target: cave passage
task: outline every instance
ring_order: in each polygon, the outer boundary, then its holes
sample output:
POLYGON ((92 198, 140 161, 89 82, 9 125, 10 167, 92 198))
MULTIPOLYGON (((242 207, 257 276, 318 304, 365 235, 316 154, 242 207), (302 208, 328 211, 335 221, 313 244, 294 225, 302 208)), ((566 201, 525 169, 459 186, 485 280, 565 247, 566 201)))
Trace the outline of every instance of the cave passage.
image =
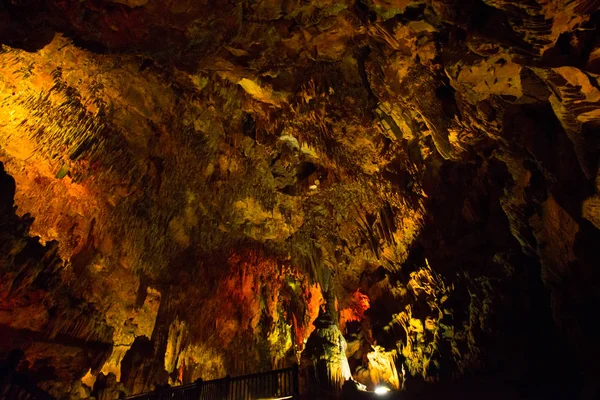
POLYGON ((600 352, 595 315, 600 305, 600 33, 600 0, 272 0, 268 1, 122 0, 0 0, 0 398, 113 400, 143 393, 196 398, 275 398, 291 396, 300 399, 600 399, 600 352))

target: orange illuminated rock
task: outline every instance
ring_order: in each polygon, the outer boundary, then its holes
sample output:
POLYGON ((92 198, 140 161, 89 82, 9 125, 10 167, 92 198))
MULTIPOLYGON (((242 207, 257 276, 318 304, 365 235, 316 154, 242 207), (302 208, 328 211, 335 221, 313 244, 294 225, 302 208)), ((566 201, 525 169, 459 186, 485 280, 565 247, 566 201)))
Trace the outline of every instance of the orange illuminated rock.
POLYGON ((169 383, 173 385, 288 366, 305 357, 308 338, 320 337, 329 349, 314 356, 332 365, 326 377, 340 379, 352 376, 370 386, 381 383, 409 391, 430 388, 458 398, 468 398, 472 387, 507 398, 591 397, 597 387, 599 347, 592 322, 599 291, 598 138, 600 99, 598 80, 598 1, 417 0, 209 2, 204 1, 84 0, 4 1, 0 6, 0 160, 12 178, 4 174, 0 194, 0 328, 7 339, 0 344, 0 359, 15 347, 24 347, 33 380, 57 397, 118 396, 120 391, 138 392, 169 383), (321 333, 313 324, 325 307, 331 315, 321 333))

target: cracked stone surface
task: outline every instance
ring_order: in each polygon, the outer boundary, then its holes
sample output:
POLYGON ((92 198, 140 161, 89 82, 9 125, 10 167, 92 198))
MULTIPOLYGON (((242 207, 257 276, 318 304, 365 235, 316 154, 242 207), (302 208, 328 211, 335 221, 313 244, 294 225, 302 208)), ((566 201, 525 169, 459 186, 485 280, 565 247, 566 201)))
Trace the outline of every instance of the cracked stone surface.
POLYGON ((596 0, 459 0, 270 1, 8 0, 0 2, 0 161, 6 171, 0 174, 0 336, 0 359, 15 347, 23 347, 27 359, 19 365, 40 387, 59 398, 111 398, 152 389, 156 384, 177 384, 253 372, 319 360, 334 380, 349 373, 370 389, 383 382, 418 398, 551 398, 597 399, 600 350, 594 320, 599 305, 600 179, 598 175, 600 116, 600 2, 596 0), (319 328, 318 315, 326 310, 334 325, 319 328), (334 338, 343 344, 320 349, 334 338))

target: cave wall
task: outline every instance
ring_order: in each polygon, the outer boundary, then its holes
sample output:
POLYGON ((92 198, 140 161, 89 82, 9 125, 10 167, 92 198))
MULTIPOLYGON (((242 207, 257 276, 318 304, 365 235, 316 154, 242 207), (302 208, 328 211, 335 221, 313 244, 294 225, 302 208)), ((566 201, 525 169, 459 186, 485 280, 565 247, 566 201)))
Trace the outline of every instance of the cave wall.
POLYGON ((0 182, 2 194, 0 208, 1 243, 0 252, 1 274, 0 297, 1 311, 0 330, 2 338, 2 355, 5 359, 11 350, 22 349, 27 357, 19 363, 19 371, 28 373, 32 379, 48 390, 58 392, 79 391, 79 386, 72 387, 89 369, 97 375, 113 349, 113 328, 107 322, 105 316, 96 304, 88 302, 63 279, 64 262, 59 256, 57 243, 53 241, 42 245, 37 238, 30 237, 29 230, 33 219, 27 215, 20 217, 16 216, 13 200, 15 189, 14 179, 5 173, 3 166, 0 162, 0 182))
MULTIPOLYGON (((345 336, 347 360, 355 378, 370 387, 381 382, 415 392, 439 391, 532 398, 595 397, 598 355, 593 314, 597 307, 600 233, 598 155, 600 49, 597 0, 458 0, 208 2, 7 0, 0 3, 0 159, 15 182, 16 213, 7 205, 2 258, 3 329, 34 331, 40 346, 25 353, 59 368, 67 361, 45 354, 63 329, 79 360, 65 375, 41 378, 55 393, 78 392, 81 378, 91 389, 99 370, 130 393, 151 389, 154 384, 186 382, 289 365, 300 360, 323 302, 345 336), (81 320, 81 327, 71 328, 62 321, 81 320), (41 317, 22 326, 30 312, 41 317)), ((12 205, 12 191, 3 202, 12 205)))

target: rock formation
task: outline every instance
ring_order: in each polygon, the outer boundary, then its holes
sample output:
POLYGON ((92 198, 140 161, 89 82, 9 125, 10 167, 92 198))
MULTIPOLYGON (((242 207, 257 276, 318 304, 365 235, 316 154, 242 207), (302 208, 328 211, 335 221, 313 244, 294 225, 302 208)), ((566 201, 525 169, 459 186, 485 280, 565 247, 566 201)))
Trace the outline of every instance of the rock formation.
POLYGON ((183 0, 4 0, 0 2, 0 159, 5 169, 0 175, 0 358, 21 347, 27 359, 18 366, 53 396, 108 398, 152 389, 156 385, 185 383, 288 366, 308 356, 305 348, 319 341, 318 314, 325 308, 346 343, 345 356, 353 378, 371 388, 382 383, 405 390, 406 396, 463 398, 597 398, 600 352, 593 315, 600 305, 600 178, 598 174, 600 139, 600 0, 284 0, 235 2, 183 0))

